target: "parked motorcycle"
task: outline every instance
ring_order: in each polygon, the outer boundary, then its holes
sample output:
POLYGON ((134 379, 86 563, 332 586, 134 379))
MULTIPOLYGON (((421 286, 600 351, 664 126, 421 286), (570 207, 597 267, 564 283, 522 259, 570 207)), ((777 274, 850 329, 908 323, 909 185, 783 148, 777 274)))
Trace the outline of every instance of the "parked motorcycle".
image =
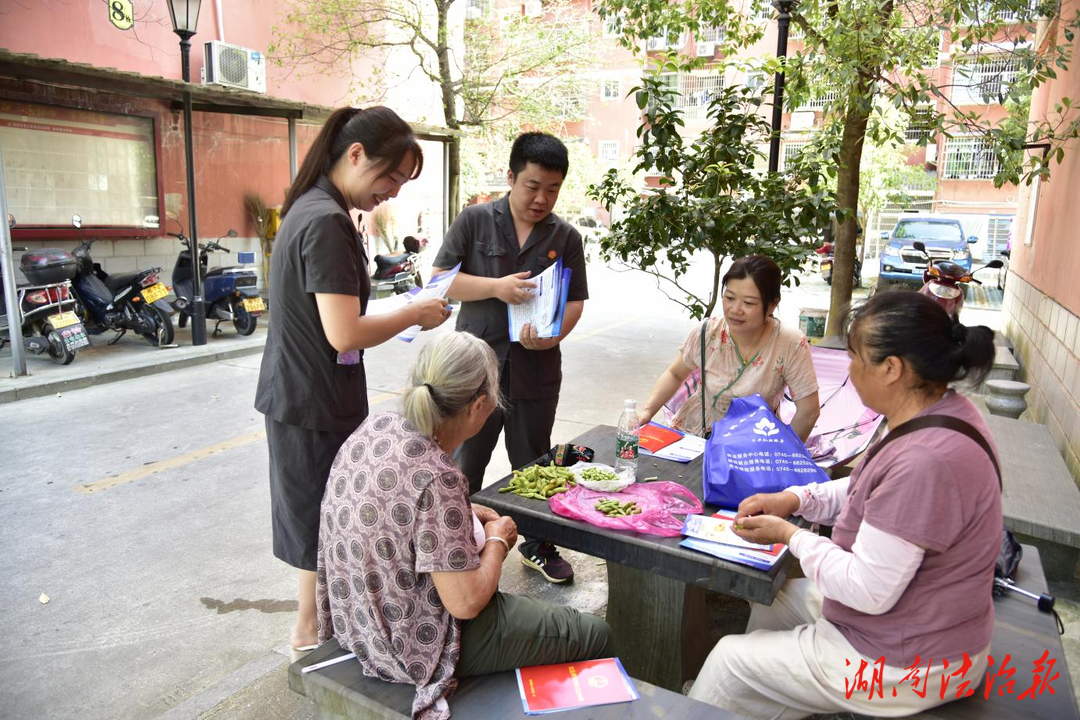
MULTIPOLYGON (((108 342, 113 345, 131 329, 151 344, 161 347, 172 345, 174 338, 174 329, 170 316, 172 309, 164 299, 169 291, 159 280, 161 269, 156 267, 131 273, 110 275, 91 259, 90 250, 96 239, 82 241, 72 253, 76 262, 73 287, 77 303, 77 313, 91 334, 99 334, 109 329, 118 334, 108 342)), ((73 215, 72 224, 81 229, 81 216, 73 215)))
MULTIPOLYGON (((251 335, 256 329, 258 317, 267 308, 257 289, 257 276, 254 270, 238 266, 218 267, 207 270, 208 254, 215 251, 232 252, 228 248, 220 245, 218 240, 205 244, 199 243, 200 271, 203 282, 202 290, 207 316, 216 320, 214 334, 218 335, 222 321, 231 321, 239 334, 245 336, 251 335)), ((193 271, 189 238, 185 237, 182 231, 178 233, 167 233, 179 240, 186 249, 179 252, 172 275, 173 290, 176 296, 173 306, 178 313, 178 323, 181 328, 185 327, 194 310, 193 271)), ((237 237, 236 231, 230 229, 226 235, 231 238, 237 237)))
POLYGON ((980 269, 1002 268, 1002 260, 995 259, 975 270, 968 271, 958 264, 947 260, 932 258, 927 251, 924 243, 916 240, 911 246, 924 256, 927 262, 923 275, 924 284, 919 292, 930 297, 940 304, 950 316, 959 314, 963 306, 965 297, 965 288, 968 283, 982 284, 973 274, 980 269))
MULTIPOLYGON (((819 259, 819 269, 823 278, 828 285, 831 285, 834 262, 834 256, 830 245, 825 253, 820 254, 819 259)), ((854 265, 853 287, 861 287, 861 276, 862 262, 856 254, 854 265)))
MULTIPOLYGON (((13 314, 7 311, 2 277, 0 277, 0 349, 11 340, 11 328, 13 323, 21 328, 20 335, 25 348, 33 354, 47 353, 51 359, 62 365, 71 364, 78 350, 89 345, 86 330, 76 314, 76 302, 70 280, 75 274, 75 261, 71 254, 64 250, 50 248, 25 253, 20 260, 20 269, 30 282, 17 286, 18 306, 13 314)), ((17 251, 27 251, 26 247, 12 247, 17 251)), ((14 227, 14 218, 9 216, 9 226, 14 227)))
POLYGON ((372 287, 372 297, 393 293, 401 294, 423 285, 419 269, 421 242, 409 235, 404 241, 405 252, 393 255, 375 255, 376 271, 371 275, 372 287))

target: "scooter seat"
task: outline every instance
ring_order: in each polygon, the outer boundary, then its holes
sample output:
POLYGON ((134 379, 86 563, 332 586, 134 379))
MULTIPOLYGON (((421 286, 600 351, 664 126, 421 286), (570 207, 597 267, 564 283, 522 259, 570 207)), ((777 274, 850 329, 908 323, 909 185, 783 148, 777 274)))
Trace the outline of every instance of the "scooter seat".
POLYGON ((391 255, 376 255, 374 259, 379 272, 381 272, 407 260, 411 253, 406 252, 401 254, 391 255))
POLYGON ((225 270, 230 268, 219 267, 215 267, 210 269, 205 273, 205 277, 215 276, 223 274, 225 270))
POLYGON ((141 273, 136 272, 134 273, 127 273, 108 275, 104 280, 105 285, 114 293, 124 287, 134 284, 141 273))

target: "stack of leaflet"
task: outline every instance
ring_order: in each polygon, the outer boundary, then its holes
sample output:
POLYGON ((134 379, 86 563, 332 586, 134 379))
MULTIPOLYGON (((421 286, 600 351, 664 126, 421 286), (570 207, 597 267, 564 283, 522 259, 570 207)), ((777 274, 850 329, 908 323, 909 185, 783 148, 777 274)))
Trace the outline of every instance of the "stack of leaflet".
POLYGON ((740 563, 762 570, 769 570, 787 549, 785 545, 779 543, 768 545, 755 544, 740 538, 731 527, 735 519, 735 512, 723 511, 710 516, 700 515, 688 515, 682 531, 686 537, 679 546, 707 553, 724 560, 740 563))
POLYGON ((519 693, 525 715, 537 715, 595 706, 629 702, 639 699, 640 695, 617 657, 521 668, 516 671, 519 693))
POLYGON ((702 454, 706 446, 706 439, 684 433, 654 422, 650 422, 642 426, 639 430, 639 452, 644 455, 651 455, 658 458, 684 463, 689 462, 702 454))
POLYGON ((570 281, 571 268, 564 268, 560 258, 539 275, 529 279, 537 285, 532 291, 532 299, 516 305, 508 305, 509 327, 510 341, 520 343, 520 335, 525 325, 532 324, 539 338, 560 337, 570 281))

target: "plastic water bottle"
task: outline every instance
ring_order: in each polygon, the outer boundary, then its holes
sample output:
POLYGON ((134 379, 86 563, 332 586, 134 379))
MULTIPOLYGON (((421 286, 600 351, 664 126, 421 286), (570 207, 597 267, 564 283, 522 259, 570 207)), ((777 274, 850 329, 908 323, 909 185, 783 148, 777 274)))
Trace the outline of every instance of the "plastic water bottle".
POLYGON ((635 400, 627 399, 624 404, 624 408, 618 423, 616 443, 616 453, 615 472, 620 475, 627 473, 631 476, 636 476, 637 459, 639 448, 639 426, 635 400))

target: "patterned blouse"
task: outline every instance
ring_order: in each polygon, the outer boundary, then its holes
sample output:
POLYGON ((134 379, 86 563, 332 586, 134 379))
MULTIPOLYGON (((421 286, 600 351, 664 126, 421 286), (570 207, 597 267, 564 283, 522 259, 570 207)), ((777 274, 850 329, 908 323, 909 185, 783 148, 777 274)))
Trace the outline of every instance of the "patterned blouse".
MULTIPOLYGON (((792 400, 798 401, 818 391, 818 385, 809 346, 804 335, 798 329, 785 326, 773 318, 769 318, 768 336, 755 356, 743 359, 748 363, 744 369, 724 316, 718 316, 705 319, 705 399, 706 421, 709 425, 723 418, 733 398, 760 394, 775 412, 779 407, 785 387, 790 388, 792 400)), ((671 425, 690 434, 703 435, 700 386, 676 412, 671 425)), ((701 364, 701 324, 688 335, 680 350, 682 362, 697 370, 701 364)))
POLYGON ((414 684, 417 692, 412 709, 413 718, 441 720, 450 716, 445 698, 457 688, 454 672, 460 655, 460 624, 443 606, 429 573, 475 569, 480 563, 472 523, 467 481, 448 455, 397 412, 370 416, 345 442, 333 463, 322 504, 316 586, 320 644, 332 636, 355 653, 366 675, 387 681, 414 684))

